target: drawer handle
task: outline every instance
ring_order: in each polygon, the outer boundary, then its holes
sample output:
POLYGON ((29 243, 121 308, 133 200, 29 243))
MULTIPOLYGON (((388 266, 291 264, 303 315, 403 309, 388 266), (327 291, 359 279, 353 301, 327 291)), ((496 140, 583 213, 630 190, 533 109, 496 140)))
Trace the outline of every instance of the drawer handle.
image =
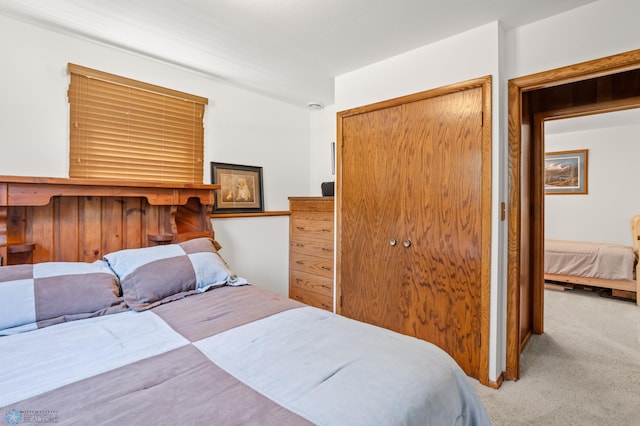
POLYGON ((295 228, 301 231, 305 230, 306 229, 302 226, 298 226, 295 228))
POLYGON ((330 232, 328 233, 332 232, 332 229, 326 229, 324 228, 320 231, 325 232, 330 232))
POLYGON ((331 252, 334 250, 331 248, 324 248, 323 246, 322 250, 327 252, 331 252))
POLYGON ((322 265, 322 269, 329 271, 333 270, 332 269, 331 267, 323 266, 322 265))

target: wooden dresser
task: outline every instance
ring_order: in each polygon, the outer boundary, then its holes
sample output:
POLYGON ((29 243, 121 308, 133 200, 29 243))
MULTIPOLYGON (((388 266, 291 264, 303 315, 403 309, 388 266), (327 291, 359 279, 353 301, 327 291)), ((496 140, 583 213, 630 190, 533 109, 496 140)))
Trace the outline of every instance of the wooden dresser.
POLYGON ((290 241, 289 272, 289 297, 309 305, 333 311, 334 277, 334 197, 290 197, 290 241))

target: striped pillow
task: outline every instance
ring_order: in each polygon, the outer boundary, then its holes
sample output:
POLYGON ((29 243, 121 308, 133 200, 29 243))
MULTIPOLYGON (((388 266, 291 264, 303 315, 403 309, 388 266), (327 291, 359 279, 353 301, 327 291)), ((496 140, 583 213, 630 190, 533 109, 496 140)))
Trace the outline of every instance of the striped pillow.
POLYGON ((5 266, 0 268, 0 335, 9 335, 44 327, 63 322, 128 310, 122 298, 117 277, 104 261, 100 260, 93 263, 75 262, 47 262, 35 264, 5 266))
POLYGON ((199 238, 181 243, 134 249, 125 249, 105 255, 105 259, 120 279, 124 299, 128 306, 137 311, 145 310, 166 302, 179 299, 218 286, 247 284, 246 280, 238 277, 230 270, 215 248, 213 240, 209 238, 199 238))

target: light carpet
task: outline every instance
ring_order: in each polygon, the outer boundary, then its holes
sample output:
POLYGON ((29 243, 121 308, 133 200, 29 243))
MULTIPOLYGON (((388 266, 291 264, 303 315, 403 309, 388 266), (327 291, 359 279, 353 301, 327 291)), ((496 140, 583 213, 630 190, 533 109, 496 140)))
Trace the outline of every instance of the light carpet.
POLYGON ((563 292, 545 289, 544 334, 532 336, 521 357, 521 379, 517 381, 505 381, 498 391, 473 382, 485 406, 494 426, 509 425, 564 425, 596 426, 640 425, 640 308, 633 302, 600 297, 593 292, 575 289, 563 292))

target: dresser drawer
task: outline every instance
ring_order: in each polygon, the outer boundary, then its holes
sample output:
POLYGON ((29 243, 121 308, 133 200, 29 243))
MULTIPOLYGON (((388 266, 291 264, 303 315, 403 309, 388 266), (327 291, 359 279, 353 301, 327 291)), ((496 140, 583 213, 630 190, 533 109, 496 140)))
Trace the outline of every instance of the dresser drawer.
POLYGON ((296 197, 290 197, 290 210, 297 213, 306 211, 315 212, 328 212, 333 215, 334 206, 334 202, 333 197, 308 198, 300 199, 296 199, 296 197))
POLYGON ((304 288, 294 287, 289 288, 289 297, 293 299, 306 304, 312 306, 324 309, 329 311, 333 311, 333 295, 326 295, 312 291, 310 291, 304 288))
POLYGON ((290 252, 290 269, 292 270, 301 271, 320 276, 333 279, 333 258, 325 258, 307 255, 302 253, 290 252))
POLYGON ((319 276, 300 271, 291 270, 289 278, 290 290, 294 289, 302 291, 307 291, 317 293, 324 296, 331 297, 333 296, 333 279, 319 276))
POLYGON ((290 220, 290 232, 292 237, 302 234, 308 235, 311 238, 328 240, 333 241, 333 221, 317 221, 304 219, 300 219, 294 216, 290 220))
POLYGON ((302 233, 296 233, 290 237, 290 251, 292 252, 306 254, 333 260, 334 254, 334 241, 330 240, 314 239, 309 237, 309 235, 302 233))
POLYGON ((312 211, 294 211, 291 216, 295 219, 309 220, 327 222, 331 222, 332 226, 334 221, 334 212, 312 211))
POLYGON ((333 301, 332 297, 324 296, 311 292, 299 291, 292 289, 290 292, 290 298, 311 306, 327 310, 333 312, 333 301))

